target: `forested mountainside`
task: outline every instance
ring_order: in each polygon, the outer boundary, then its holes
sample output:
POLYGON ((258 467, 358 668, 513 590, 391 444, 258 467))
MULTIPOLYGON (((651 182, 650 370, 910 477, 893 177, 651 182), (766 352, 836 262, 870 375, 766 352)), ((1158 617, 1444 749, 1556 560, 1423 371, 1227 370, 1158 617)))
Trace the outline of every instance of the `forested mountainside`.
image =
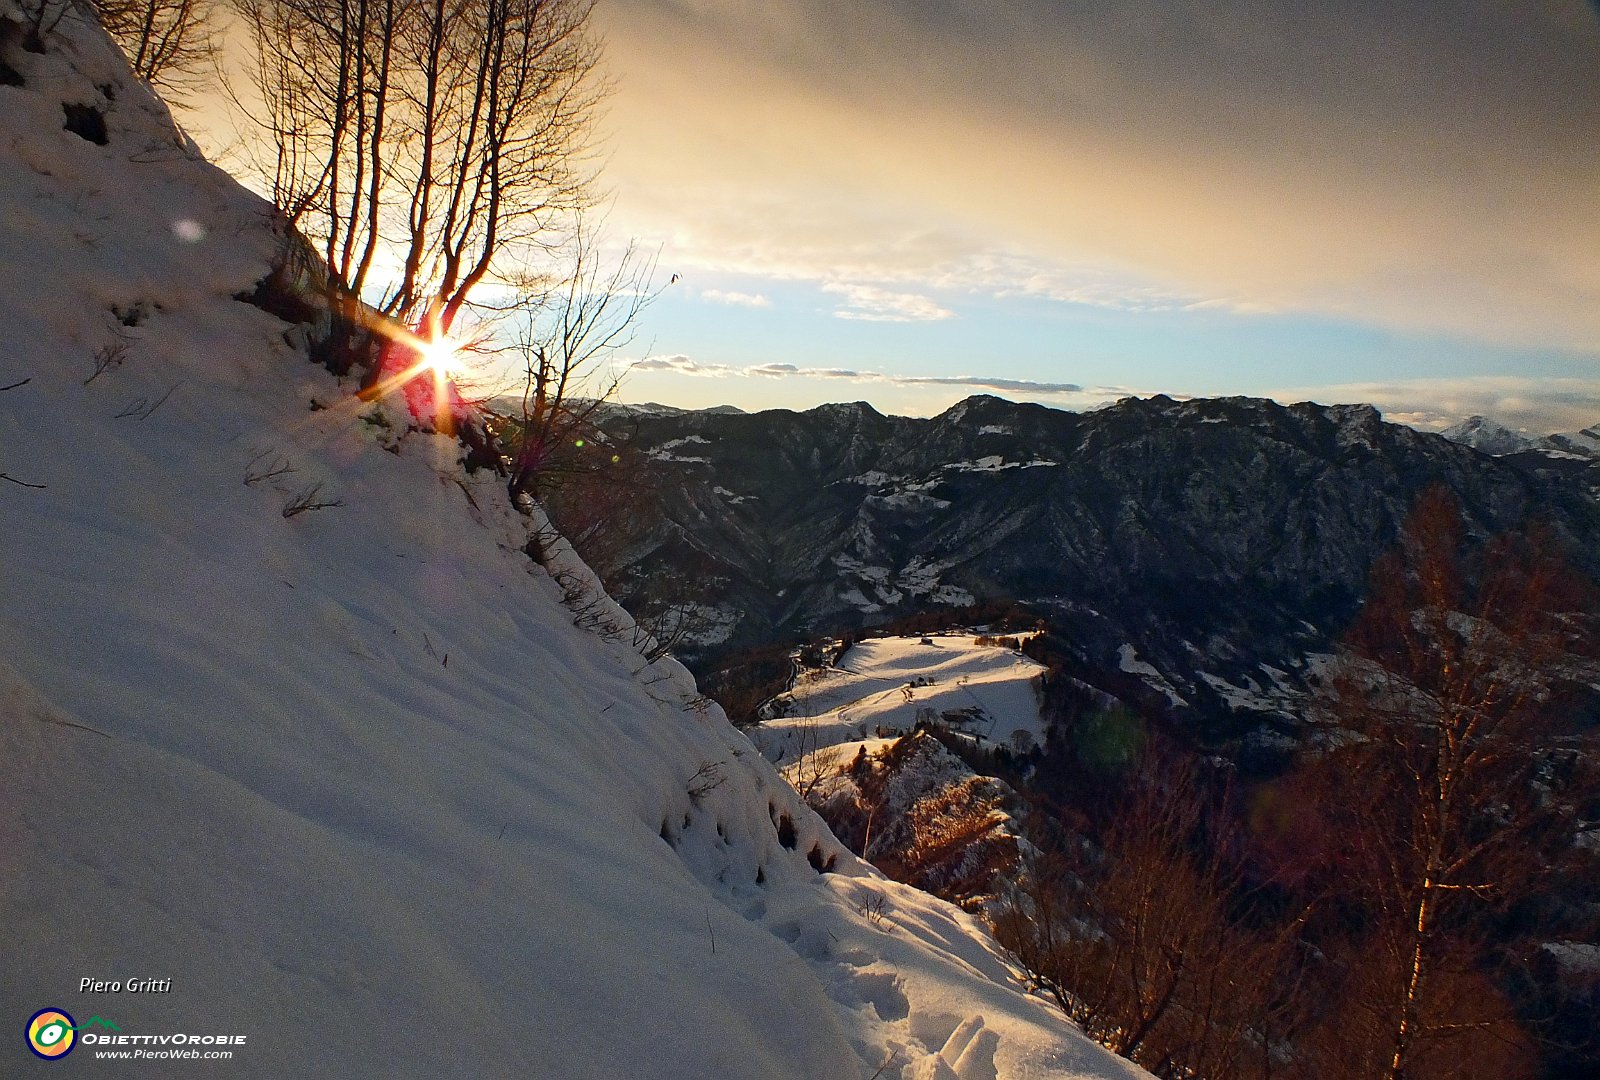
POLYGON ((678 607, 687 631, 677 649, 693 663, 709 666, 749 646, 868 626, 929 609, 1015 602, 1051 619, 1078 660, 1091 668, 1136 674, 1175 708, 1215 721, 1239 709, 1270 714, 1303 689, 1307 666, 1347 624, 1365 590, 1368 572, 1424 489, 1442 484, 1461 499, 1469 531, 1483 538, 1532 522, 1548 523, 1558 543, 1591 568, 1600 527, 1600 463, 1574 455, 1524 454, 1496 458, 1438 436, 1385 422, 1371 406, 1294 404, 1239 398, 1178 401, 1158 395, 1083 414, 975 396, 928 420, 886 416, 861 403, 755 414, 612 409, 604 428, 640 456, 623 498, 611 503, 580 487, 552 504, 576 534, 602 519, 590 560, 639 609, 678 607))

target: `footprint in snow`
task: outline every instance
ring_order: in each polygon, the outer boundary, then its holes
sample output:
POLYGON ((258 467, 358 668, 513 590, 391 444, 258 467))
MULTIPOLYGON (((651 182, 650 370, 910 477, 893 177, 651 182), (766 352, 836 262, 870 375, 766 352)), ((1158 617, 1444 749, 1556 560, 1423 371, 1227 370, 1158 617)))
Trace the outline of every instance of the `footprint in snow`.
POLYGON ((938 1053, 931 1055, 916 1063, 906 1075, 906 1080, 998 1080, 994 1058, 1000 1039, 998 1033, 986 1028, 982 1015, 967 1019, 954 1030, 938 1053))

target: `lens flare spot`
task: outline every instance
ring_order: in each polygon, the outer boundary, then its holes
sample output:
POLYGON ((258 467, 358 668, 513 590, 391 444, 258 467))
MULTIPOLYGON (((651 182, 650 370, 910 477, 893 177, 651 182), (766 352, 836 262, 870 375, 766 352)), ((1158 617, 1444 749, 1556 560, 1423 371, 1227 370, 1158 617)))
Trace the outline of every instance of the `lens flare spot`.
POLYGON ((431 370, 442 375, 449 376, 460 370, 462 366, 460 343, 448 338, 441 338, 430 342, 424 341, 418 344, 417 349, 421 357, 419 368, 423 370, 431 370))

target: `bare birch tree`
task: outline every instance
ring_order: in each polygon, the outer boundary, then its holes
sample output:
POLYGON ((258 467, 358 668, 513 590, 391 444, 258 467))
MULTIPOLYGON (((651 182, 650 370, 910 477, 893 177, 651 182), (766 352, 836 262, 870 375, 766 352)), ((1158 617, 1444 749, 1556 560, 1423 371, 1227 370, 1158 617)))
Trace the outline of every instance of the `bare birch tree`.
POLYGON ((591 204, 590 126, 605 88, 596 71, 600 49, 589 25, 592 0, 240 0, 255 43, 253 69, 266 145, 257 166, 280 208, 321 250, 337 283, 391 319, 435 334, 450 331, 484 283, 507 280, 514 267, 548 261, 572 238, 572 215, 591 204))
POLYGON ((1467 563, 1460 510, 1449 495, 1437 489, 1423 497, 1405 528, 1399 549, 1376 566, 1371 594, 1347 641, 1347 658, 1329 688, 1329 715, 1347 741, 1322 761, 1349 793, 1330 813, 1330 834, 1344 839, 1343 863, 1366 910, 1365 979, 1358 1004, 1380 1042, 1367 1075, 1395 1080, 1441 1073, 1420 1066, 1426 1055, 1457 1061, 1477 1037, 1481 1046, 1521 1039, 1506 1010, 1484 1010, 1485 995, 1458 992, 1485 955, 1478 938, 1485 916, 1529 894, 1573 835, 1573 793, 1558 796, 1541 777, 1566 723, 1561 684, 1593 679, 1594 596, 1538 538, 1509 538, 1491 547, 1478 566, 1467 563))
POLYGON ((1222 835, 1231 816, 1224 797, 1213 807, 1196 766, 1168 761, 1152 749, 1128 777, 1129 789, 1098 846, 1076 837, 1053 853, 1036 855, 1020 879, 1020 891, 996 919, 996 937, 1049 989, 1062 1009, 1091 1037, 1160 1077, 1265 1078, 1292 1074, 1283 1055, 1290 1030, 1301 1027, 1296 939, 1303 917, 1251 915, 1254 897, 1242 871, 1230 861, 1222 835))

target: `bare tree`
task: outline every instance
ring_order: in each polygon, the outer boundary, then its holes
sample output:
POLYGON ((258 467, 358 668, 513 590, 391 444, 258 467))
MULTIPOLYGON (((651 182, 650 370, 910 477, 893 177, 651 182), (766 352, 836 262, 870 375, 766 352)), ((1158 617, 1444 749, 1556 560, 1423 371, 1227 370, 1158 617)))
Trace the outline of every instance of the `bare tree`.
POLYGON ((1130 776, 1128 792, 1099 844, 1075 837, 1032 859, 1020 879, 1018 893, 996 919, 997 938, 1048 988, 1064 1010, 1092 1037, 1161 1077, 1268 1077, 1289 1071, 1284 1060, 1287 1034, 1301 1026, 1296 940, 1302 920, 1297 914, 1272 918, 1252 912, 1250 888, 1221 841, 1229 816, 1225 798, 1211 806, 1195 766, 1172 763, 1151 750, 1130 776))
POLYGON ((589 122, 605 89, 595 72, 599 48, 588 24, 593 0, 241 0, 255 43, 254 72, 267 151, 256 164, 290 221, 316 242, 338 284, 372 303, 381 314, 428 335, 450 331, 484 282, 506 280, 513 267, 549 261, 570 239, 572 214, 590 205, 589 122))
POLYGON ((211 0, 93 0, 93 5, 102 25, 124 50, 135 75, 172 93, 190 89, 198 78, 211 70, 215 52, 215 3, 211 0))
POLYGON ((1490 991, 1464 992, 1463 983, 1481 982, 1486 917, 1532 892, 1571 845, 1574 809, 1583 793, 1555 792, 1546 775, 1555 743, 1578 737, 1564 730, 1563 683, 1593 682, 1594 596, 1537 535, 1508 538, 1491 545, 1477 562, 1468 559, 1460 509, 1449 495, 1437 489, 1424 496, 1403 531, 1399 549, 1376 565, 1370 595, 1348 639, 1345 660, 1328 687, 1326 705, 1342 743, 1317 764, 1355 794, 1332 805, 1325 835, 1345 838, 1339 861, 1371 931, 1361 937, 1356 992, 1378 1043, 1369 1071, 1350 1073, 1395 1080, 1439 1073, 1420 1064, 1446 1045, 1453 1060, 1477 1038, 1479 1047, 1522 1039, 1507 1008, 1489 1009, 1490 991))
POLYGON ((631 244, 607 267, 594 234, 580 218, 571 246, 573 261, 569 274, 554 284, 525 283, 518 305, 520 332, 516 349, 524 371, 520 415, 509 418, 512 465, 508 484, 513 494, 537 495, 541 484, 622 462, 619 455, 601 452, 609 438, 597 426, 600 410, 614 396, 622 374, 607 365, 632 339, 638 313, 655 298, 650 288, 655 259, 631 244))

